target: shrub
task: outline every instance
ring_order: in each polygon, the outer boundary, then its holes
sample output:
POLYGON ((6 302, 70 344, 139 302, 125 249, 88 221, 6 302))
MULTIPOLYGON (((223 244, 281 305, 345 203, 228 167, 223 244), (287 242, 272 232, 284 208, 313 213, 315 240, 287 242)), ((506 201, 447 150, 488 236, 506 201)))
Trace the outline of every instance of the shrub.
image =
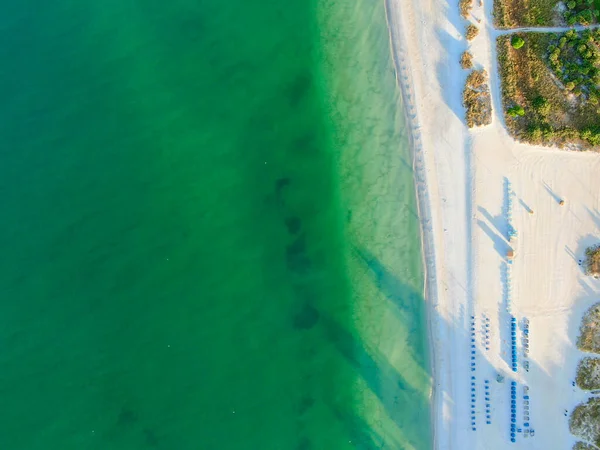
POLYGON ((574 445, 572 450, 596 450, 596 447, 593 446, 589 444, 579 441, 574 445))
POLYGON ((580 361, 577 369, 576 380, 578 387, 584 390, 593 390, 600 389, 600 358, 592 357, 586 357, 581 360, 580 361))
POLYGON ((459 2, 459 6, 460 14, 463 18, 467 19, 470 13, 473 6, 473 0, 460 0, 459 2))
POLYGON ((463 69, 471 69, 473 66, 472 58, 472 54, 466 51, 462 53, 460 60, 460 64, 463 69))
POLYGON ((578 349, 582 351, 596 354, 600 353, 600 303, 597 303, 587 310, 582 320, 580 328, 580 334, 578 338, 577 345, 578 349))
POLYGON ((466 39, 470 41, 474 39, 478 34, 479 33, 479 29, 474 25, 473 24, 469 24, 466 28, 466 39))
POLYGON ((550 105, 547 99, 542 96, 537 96, 532 100, 531 105, 534 110, 538 113, 543 116, 546 116, 550 111, 550 105))
POLYGON ((525 115, 525 113, 524 108, 519 105, 517 105, 507 109, 507 114, 514 118, 521 116, 521 117, 525 115))
POLYGON ((532 100, 531 104, 534 110, 542 114, 547 114, 549 111, 550 106, 548 100, 542 96, 538 95, 532 100))
POLYGON ((511 40, 511 44, 513 48, 518 49, 520 49, 525 43, 524 39, 519 36, 515 35, 514 35, 511 40))
POLYGON ((536 144, 540 143, 542 140, 542 130, 540 126, 536 124, 531 124, 526 128, 525 135, 528 139, 529 142, 536 144))
POLYGON ((586 441, 593 443, 596 447, 600 445, 600 398, 589 398, 587 402, 579 405, 574 409, 570 416, 569 425, 570 430, 573 435, 586 441))
MULTIPOLYGON (((587 275, 591 275, 596 277, 600 277, 600 245, 596 245, 598 246, 591 247, 586 250, 585 270, 587 275)), ((600 134, 596 128, 594 136, 600 139, 600 134)), ((582 135, 583 138, 583 132, 582 135)))
POLYGON ((467 78, 463 95, 463 104, 466 109, 466 123, 469 128, 491 124, 492 108, 489 87, 487 83, 487 73, 483 70, 476 70, 471 72, 467 78))
POLYGON ((584 10, 579 13, 577 17, 577 21, 582 25, 590 25, 593 20, 594 16, 593 12, 590 10, 584 10))

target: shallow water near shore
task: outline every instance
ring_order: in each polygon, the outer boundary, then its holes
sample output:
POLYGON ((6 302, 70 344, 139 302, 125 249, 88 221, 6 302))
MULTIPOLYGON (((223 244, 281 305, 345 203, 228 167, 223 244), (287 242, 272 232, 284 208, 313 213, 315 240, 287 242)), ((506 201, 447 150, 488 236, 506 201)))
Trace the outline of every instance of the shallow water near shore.
POLYGON ((382 2, 338 0, 313 2, 117 1, 101 2, 62 0, 48 3, 28 1, 5 5, 0 23, 1 57, 0 185, 2 212, 0 302, 0 387, 4 406, 0 413, 0 449, 319 449, 430 448, 428 367, 420 245, 408 142, 390 56, 382 2))

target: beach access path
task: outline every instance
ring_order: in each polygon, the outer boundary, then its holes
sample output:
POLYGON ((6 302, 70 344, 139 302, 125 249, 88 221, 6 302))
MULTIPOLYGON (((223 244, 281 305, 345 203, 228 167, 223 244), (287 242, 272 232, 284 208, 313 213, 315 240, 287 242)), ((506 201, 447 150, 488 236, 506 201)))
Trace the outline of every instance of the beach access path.
POLYGON ((526 449, 571 448, 576 439, 569 433, 567 413, 587 396, 572 385, 580 354, 575 345, 580 321, 584 311, 600 298, 600 282, 585 277, 579 262, 587 245, 600 239, 600 154, 578 153, 518 144, 508 135, 503 122, 495 45, 496 36, 510 31, 495 30, 492 23, 492 0, 477 1, 471 19, 482 31, 470 44, 464 38, 465 21, 459 16, 457 3, 444 0, 385 0, 393 55, 413 140, 415 177, 422 225, 433 376, 432 416, 435 449, 526 449), (475 68, 484 68, 489 74, 494 115, 491 126, 470 130, 465 127, 461 95, 467 74, 458 63, 461 53, 468 49, 474 56, 475 68), (523 364, 523 319, 529 319, 529 372, 520 367, 516 373, 511 370, 512 345, 510 324, 512 315, 518 322, 518 360, 523 364), (526 411, 535 436, 518 433, 514 444, 510 441, 511 381, 516 382, 517 424, 523 429, 526 411), (516 240, 510 241, 509 226, 518 232, 516 240), (507 250, 515 250, 514 262, 508 263, 507 250), (525 386, 529 387, 527 405, 523 399, 525 386))

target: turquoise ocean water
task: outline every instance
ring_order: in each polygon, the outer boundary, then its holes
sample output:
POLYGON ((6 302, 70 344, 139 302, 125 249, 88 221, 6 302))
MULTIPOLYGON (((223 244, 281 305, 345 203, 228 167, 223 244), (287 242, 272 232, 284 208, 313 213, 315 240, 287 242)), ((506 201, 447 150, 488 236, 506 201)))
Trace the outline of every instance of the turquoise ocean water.
POLYGON ((420 449, 430 448, 429 381, 418 226, 406 131, 391 64, 383 3, 370 0, 298 0, 282 1, 155 0, 23 0, 19 2, 0 1, 0 262, 0 448, 8 450, 137 449, 200 450, 420 449))

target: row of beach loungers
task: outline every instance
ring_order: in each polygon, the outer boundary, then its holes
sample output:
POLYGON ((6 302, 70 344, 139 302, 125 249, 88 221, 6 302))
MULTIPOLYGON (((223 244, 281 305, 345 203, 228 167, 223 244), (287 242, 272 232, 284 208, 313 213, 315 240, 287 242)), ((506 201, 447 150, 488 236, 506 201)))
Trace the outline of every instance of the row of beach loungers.
POLYGON ((475 316, 472 315, 470 322, 470 334, 471 338, 470 341, 471 345, 470 358, 470 366, 472 374, 471 379, 471 425, 472 431, 476 431, 476 417, 475 413, 476 405, 476 378, 474 374, 476 370, 476 361, 475 326, 475 316))
POLYGON ((518 368, 517 357, 517 322, 515 317, 511 315, 511 367, 513 372, 517 372, 518 368))
MULTIPOLYGON (((506 184, 507 193, 506 191, 507 198, 506 211, 508 226, 508 235, 509 241, 517 237, 517 232, 512 224, 513 199, 515 196, 511 183, 507 179, 506 184)), ((509 260, 509 264, 513 261, 509 260)))
POLYGON ((486 349, 484 350, 489 351, 490 347, 490 319, 484 313, 483 317, 484 325, 483 329, 482 346, 486 349))
POLYGON ((511 411, 510 430, 510 434, 511 442, 514 443, 516 442, 516 433, 517 429, 516 424, 516 414, 517 410, 516 405, 516 387, 517 383, 515 381, 511 381, 510 392, 511 390, 511 411))
POLYGON ((523 320, 523 353, 525 358, 527 358, 529 354, 529 320, 525 317, 523 320))

